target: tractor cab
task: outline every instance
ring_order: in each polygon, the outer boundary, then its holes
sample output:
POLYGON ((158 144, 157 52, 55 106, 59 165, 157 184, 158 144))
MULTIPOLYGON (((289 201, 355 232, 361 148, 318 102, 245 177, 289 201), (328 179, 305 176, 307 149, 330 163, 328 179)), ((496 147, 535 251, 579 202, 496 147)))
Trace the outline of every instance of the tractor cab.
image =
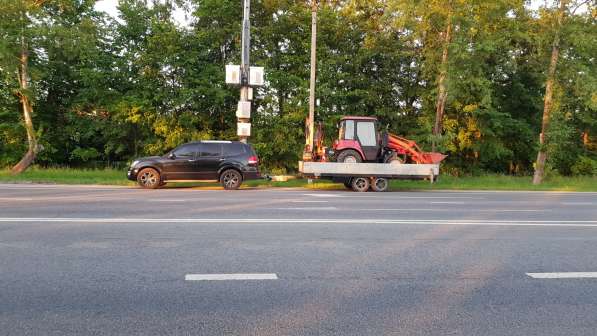
POLYGON ((354 163, 361 162, 378 162, 381 150, 380 142, 380 135, 377 130, 377 118, 373 117, 347 116, 341 119, 339 123, 339 138, 335 141, 333 149, 338 154, 337 159, 338 162, 350 162, 354 163))

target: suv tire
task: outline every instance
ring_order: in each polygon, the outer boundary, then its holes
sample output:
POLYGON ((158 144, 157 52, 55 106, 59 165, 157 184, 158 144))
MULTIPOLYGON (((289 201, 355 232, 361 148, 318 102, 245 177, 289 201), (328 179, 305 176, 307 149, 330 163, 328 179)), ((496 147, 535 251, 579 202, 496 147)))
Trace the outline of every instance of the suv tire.
POLYGON ((237 190, 241 186, 242 182, 243 179, 241 173, 234 169, 228 169, 223 172, 220 176, 220 182, 224 188, 224 189, 229 190, 237 190))
POLYGON ((137 175, 137 181, 139 185, 143 188, 148 189, 155 189, 159 188, 162 184, 160 175, 158 171, 152 168, 143 168, 137 175))

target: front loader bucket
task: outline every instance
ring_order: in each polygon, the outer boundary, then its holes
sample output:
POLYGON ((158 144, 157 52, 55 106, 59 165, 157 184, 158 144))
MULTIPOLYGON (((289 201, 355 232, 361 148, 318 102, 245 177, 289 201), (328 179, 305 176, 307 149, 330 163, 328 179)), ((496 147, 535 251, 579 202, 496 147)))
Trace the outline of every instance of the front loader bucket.
POLYGON ((448 156, 441 153, 431 152, 426 152, 422 153, 422 159, 423 159, 421 163, 431 164, 435 164, 439 163, 445 159, 448 156))

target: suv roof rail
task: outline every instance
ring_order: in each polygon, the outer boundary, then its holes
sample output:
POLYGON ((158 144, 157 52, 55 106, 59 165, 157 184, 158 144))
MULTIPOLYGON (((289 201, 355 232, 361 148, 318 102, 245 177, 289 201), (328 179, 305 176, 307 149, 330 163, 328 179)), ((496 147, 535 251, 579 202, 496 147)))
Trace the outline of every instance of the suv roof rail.
POLYGON ((232 141, 216 140, 203 140, 199 142, 206 143, 232 143, 232 141))

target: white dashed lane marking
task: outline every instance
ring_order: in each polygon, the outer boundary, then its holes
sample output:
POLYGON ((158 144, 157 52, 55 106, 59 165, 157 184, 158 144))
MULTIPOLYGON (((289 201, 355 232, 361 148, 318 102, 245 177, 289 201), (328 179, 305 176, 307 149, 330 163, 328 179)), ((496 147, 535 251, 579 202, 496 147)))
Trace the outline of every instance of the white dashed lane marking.
POLYGON ((564 279, 587 278, 597 278, 597 272, 555 272, 551 273, 526 273, 529 277, 537 279, 564 279))
POLYGON ((277 274, 273 273, 234 273, 232 274, 189 274, 185 275, 185 281, 219 281, 242 280, 278 280, 277 274))

